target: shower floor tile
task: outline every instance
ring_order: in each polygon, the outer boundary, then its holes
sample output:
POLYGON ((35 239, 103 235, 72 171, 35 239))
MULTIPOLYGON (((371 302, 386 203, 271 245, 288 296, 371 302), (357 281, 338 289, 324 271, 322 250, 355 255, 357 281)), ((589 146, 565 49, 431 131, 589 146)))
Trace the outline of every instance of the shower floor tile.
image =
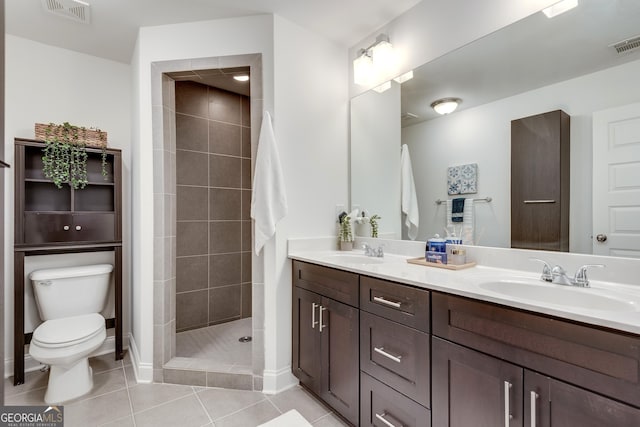
POLYGON ((245 336, 251 336, 252 330, 252 318, 245 318, 218 325, 176 333, 176 357, 169 363, 176 368, 195 368, 203 370, 214 370, 220 372, 245 372, 250 373, 252 369, 252 342, 245 343, 239 342, 239 338, 245 336))

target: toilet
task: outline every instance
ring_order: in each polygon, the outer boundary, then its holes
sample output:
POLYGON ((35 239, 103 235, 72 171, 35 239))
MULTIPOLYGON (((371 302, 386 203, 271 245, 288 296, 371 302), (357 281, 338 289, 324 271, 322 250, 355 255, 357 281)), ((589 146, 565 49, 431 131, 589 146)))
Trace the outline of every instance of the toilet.
POLYGON ((50 366, 49 379, 44 401, 48 404, 58 404, 89 393, 93 386, 92 370, 88 362, 88 356, 102 345, 106 338, 105 318, 100 314, 106 304, 113 265, 107 264, 97 264, 84 266, 47 269, 33 271, 29 276, 32 282, 38 311, 43 322, 34 330, 29 348, 30 355, 39 362, 50 366))

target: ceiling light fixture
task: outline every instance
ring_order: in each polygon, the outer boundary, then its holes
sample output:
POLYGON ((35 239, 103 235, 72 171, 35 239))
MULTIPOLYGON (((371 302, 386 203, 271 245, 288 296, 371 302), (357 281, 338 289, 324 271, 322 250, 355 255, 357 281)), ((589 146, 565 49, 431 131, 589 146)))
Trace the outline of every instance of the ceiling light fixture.
POLYGON ((233 76, 234 80, 241 82, 245 82, 249 80, 249 75, 243 74, 239 75, 235 75, 233 76))
POLYGON ((430 106, 439 114, 444 115, 449 114, 456 110, 458 105, 462 102, 460 98, 445 98, 434 101, 430 106))
POLYGON ((556 3, 551 6, 544 9, 542 11, 548 18, 552 18, 574 8, 578 5, 578 0, 563 0, 556 3))
POLYGON ((373 82, 377 74, 390 70, 395 64, 395 55, 393 47, 389 41, 389 37, 385 34, 380 34, 372 45, 364 49, 360 49, 356 58, 353 62, 354 76, 354 83, 361 85, 368 85, 373 82))

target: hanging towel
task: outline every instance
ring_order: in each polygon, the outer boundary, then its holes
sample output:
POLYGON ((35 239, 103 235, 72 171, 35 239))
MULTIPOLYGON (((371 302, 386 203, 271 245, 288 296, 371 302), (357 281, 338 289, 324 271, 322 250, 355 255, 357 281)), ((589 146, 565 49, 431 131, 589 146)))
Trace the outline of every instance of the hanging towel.
POLYGON ((463 218, 462 222, 453 222, 452 218, 453 200, 447 200, 446 205, 446 227, 457 234, 457 236, 462 238, 464 244, 474 245, 474 239, 475 219, 474 210, 474 200, 471 198, 466 198, 464 205, 463 218))
POLYGON ((415 240, 418 234, 419 220, 419 214, 417 198, 411 163, 408 146, 403 143, 401 150, 401 210, 406 215, 405 220, 405 224, 408 229, 407 231, 408 239, 415 240))
POLYGON ((288 210, 284 179, 282 172, 270 115, 266 110, 263 117, 257 151, 251 205, 251 218, 255 220, 255 252, 257 256, 265 243, 275 234, 276 224, 287 215, 288 210))
POLYGON ((458 198, 452 199, 451 218, 452 222, 463 222, 463 217, 465 201, 465 198, 458 198))

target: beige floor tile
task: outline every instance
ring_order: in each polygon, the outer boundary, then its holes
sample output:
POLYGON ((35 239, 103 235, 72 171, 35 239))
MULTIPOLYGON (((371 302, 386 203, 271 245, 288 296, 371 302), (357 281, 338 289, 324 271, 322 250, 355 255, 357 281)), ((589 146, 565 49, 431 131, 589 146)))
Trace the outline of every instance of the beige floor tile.
POLYGON ((173 427, 177 426, 184 427, 199 427, 211 422, 201 404, 199 402, 195 395, 191 395, 180 399, 134 414, 136 427, 173 427))
POLYGON ((44 396, 46 391, 46 387, 11 396, 5 396, 5 405, 11 405, 9 406, 20 405, 44 405, 44 396))
POLYGON ((224 418, 214 421, 216 427, 243 427, 256 426, 266 422, 282 414, 274 406, 270 401, 266 400, 232 414, 224 418))
POLYGON ((211 388, 198 392, 198 396, 214 422, 218 419, 267 399, 262 393, 250 391, 234 390, 211 388))
POLYGON ((349 427, 349 425, 343 421, 333 413, 330 413, 312 423, 313 426, 318 427, 349 427))
POLYGON ((113 422, 124 418, 131 415, 131 410, 127 390, 120 390, 64 406, 65 416, 65 427, 72 427, 76 426, 81 427, 96 426, 113 422))
POLYGON ((193 389, 189 386, 166 384, 140 384, 129 389, 129 392, 134 414, 148 409, 186 396, 194 393, 193 389))
POLYGON ((125 377, 127 382, 127 386, 130 387, 136 386, 138 384, 135 375, 132 365, 127 365, 124 367, 125 377))
POLYGON ((122 368, 95 374, 93 376, 93 382, 94 382, 92 390, 87 394, 65 403, 67 405, 72 404, 96 397, 104 394, 114 392, 114 391, 126 389, 126 385, 124 377, 124 371, 122 368))
POLYGON ((99 427, 135 427, 133 416, 129 416, 127 417, 115 420, 111 422, 102 425, 99 427))
POLYGON ((45 387, 47 386, 48 380, 48 372, 34 371, 25 373, 25 383, 17 386, 13 386, 13 377, 11 377, 4 379, 4 387, 5 397, 19 394, 45 387))
POLYGON ((303 417, 311 422, 315 421, 328 414, 331 411, 325 407, 308 392, 301 387, 297 386, 273 396, 268 397, 275 406, 283 413, 295 408, 303 417))
POLYGON ((123 364, 121 360, 115 360, 115 356, 113 352, 106 354, 90 358, 89 362, 94 374, 97 374, 103 372, 120 368, 122 368, 123 364))

